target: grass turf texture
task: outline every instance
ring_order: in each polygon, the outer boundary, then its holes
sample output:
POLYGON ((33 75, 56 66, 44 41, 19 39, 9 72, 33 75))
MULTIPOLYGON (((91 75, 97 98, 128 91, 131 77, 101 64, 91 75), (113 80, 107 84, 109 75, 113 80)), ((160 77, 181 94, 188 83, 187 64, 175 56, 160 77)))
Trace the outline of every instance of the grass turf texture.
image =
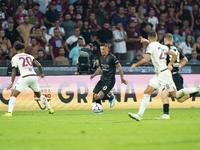
MULTIPOLYGON (((196 150, 200 150, 200 109, 170 109, 171 120, 154 120, 155 117, 158 117, 163 114, 161 109, 147 109, 142 121, 138 122, 130 118, 127 114, 129 112, 136 113, 138 110, 109 110, 104 110, 104 115, 94 115, 91 110, 76 110, 56 111, 54 115, 49 115, 47 111, 13 111, 13 117, 0 117, 0 149, 5 150, 45 150, 72 149, 76 150, 80 149, 95 150, 125 150, 129 149, 131 150, 135 149, 162 150, 189 150, 187 149, 196 150)), ((0 112, 1 116, 5 112, 0 112)))

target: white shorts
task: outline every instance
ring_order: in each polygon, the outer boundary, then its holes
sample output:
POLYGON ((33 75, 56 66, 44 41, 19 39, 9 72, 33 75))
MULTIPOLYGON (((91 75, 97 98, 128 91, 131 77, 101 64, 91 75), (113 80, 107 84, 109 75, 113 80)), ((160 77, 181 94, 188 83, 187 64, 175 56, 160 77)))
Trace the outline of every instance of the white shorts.
POLYGON ((28 76, 23 78, 21 77, 20 77, 15 85, 15 89, 19 91, 20 92, 21 92, 26 88, 28 87, 32 89, 34 93, 35 92, 40 92, 40 89, 39 84, 37 80, 37 76, 28 76))
POLYGON ((161 85, 165 87, 164 88, 169 92, 173 92, 172 91, 176 90, 176 87, 173 81, 171 72, 167 69, 167 70, 164 71, 159 73, 159 74, 154 76, 153 78, 149 80, 149 85, 155 88, 156 89, 158 89, 161 85))

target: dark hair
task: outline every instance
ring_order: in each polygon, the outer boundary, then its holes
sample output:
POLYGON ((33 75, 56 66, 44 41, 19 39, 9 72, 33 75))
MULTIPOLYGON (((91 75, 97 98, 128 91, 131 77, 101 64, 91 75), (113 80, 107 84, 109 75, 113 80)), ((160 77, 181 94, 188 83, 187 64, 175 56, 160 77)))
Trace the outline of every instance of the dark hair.
POLYGON ((15 41, 22 41, 22 38, 20 37, 16 37, 15 41))
POLYGON ((155 31, 151 31, 148 35, 149 38, 156 38, 157 37, 157 33, 155 31))
POLYGON ((101 46, 103 46, 108 47, 107 43, 101 43, 100 47, 101 46))
POLYGON ((107 21, 105 21, 104 24, 111 24, 107 21))
POLYGON ((67 14, 66 12, 64 16, 69 15, 71 16, 70 13, 67 12, 67 14))
POLYGON ((117 26, 117 24, 121 23, 122 24, 120 21, 119 21, 114 24, 117 26))
POLYGON ((192 38, 192 37, 189 33, 187 36, 186 34, 185 42, 188 47, 189 47, 189 43, 190 45, 190 47, 193 47, 192 38), (187 40, 188 36, 191 36, 191 41, 189 42, 187 40))
POLYGON ((62 45, 59 49, 60 52, 61 49, 65 49, 64 48, 62 45))
POLYGON ((130 22, 129 20, 129 25, 132 23, 136 23, 134 22, 136 21, 132 20, 130 22))
POLYGON ((58 19, 54 22, 59 21, 60 24, 60 21, 58 19))
POLYGON ((9 39, 5 36, 3 36, 2 39, 6 39, 4 38, 9 39))
POLYGON ((18 43, 18 45, 17 43, 15 47, 16 51, 19 51, 25 49, 25 48, 24 44, 20 43, 18 43))
POLYGON ((30 34, 32 34, 34 27, 36 30, 36 26, 33 26, 30 31, 30 34))
POLYGON ((40 6, 40 4, 36 2, 35 2, 33 6, 33 7, 36 6, 40 6))
POLYGON ((75 32, 76 29, 80 30, 77 26, 74 30, 75 32))
POLYGON ((144 51, 140 48, 139 47, 136 51, 136 53, 139 51, 143 52, 144 51))
POLYGON ((82 40, 84 39, 79 37, 77 41, 82 40))
POLYGON ((54 32, 56 30, 59 30, 59 28, 54 28, 54 32))
POLYGON ((175 26, 174 25, 173 30, 179 30, 179 26, 175 26))
POLYGON ((36 37, 31 37, 31 40, 34 39, 37 41, 36 37))
POLYGON ((123 8, 124 10, 124 8, 125 7, 121 6, 117 9, 123 8))
POLYGON ((23 18, 25 19, 27 16, 29 19, 29 16, 27 15, 26 14, 23 18))
POLYGON ((44 51, 40 49, 36 52, 43 52, 44 54, 44 51))
POLYGON ((75 22, 82 21, 83 23, 82 19, 79 19, 75 22))

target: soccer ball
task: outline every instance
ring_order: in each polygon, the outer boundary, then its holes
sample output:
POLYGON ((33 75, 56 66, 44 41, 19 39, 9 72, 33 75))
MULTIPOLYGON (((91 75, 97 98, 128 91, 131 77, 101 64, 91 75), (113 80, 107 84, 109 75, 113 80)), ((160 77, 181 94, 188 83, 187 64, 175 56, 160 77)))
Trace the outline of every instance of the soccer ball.
POLYGON ((98 113, 102 111, 102 107, 99 103, 95 103, 92 108, 93 112, 98 113))

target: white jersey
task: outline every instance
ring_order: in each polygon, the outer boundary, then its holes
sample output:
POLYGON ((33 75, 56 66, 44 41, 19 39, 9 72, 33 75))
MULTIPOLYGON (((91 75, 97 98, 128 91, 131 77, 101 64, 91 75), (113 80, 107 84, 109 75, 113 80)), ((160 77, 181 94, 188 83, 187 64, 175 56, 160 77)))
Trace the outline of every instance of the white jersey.
POLYGON ((158 42, 153 42, 149 44, 146 51, 146 54, 151 54, 151 59, 156 71, 156 74, 158 74, 163 70, 167 69, 168 68, 167 65, 167 59, 166 61, 168 50, 169 52, 169 48, 167 46, 163 45, 158 42))
POLYGON ((20 73, 21 77, 29 75, 33 75, 33 74, 37 75, 36 74, 33 68, 33 63, 34 57, 28 54, 24 53, 19 53, 21 54, 17 54, 12 58, 11 63, 12 61, 12 67, 13 67, 17 68, 18 66, 20 73))

